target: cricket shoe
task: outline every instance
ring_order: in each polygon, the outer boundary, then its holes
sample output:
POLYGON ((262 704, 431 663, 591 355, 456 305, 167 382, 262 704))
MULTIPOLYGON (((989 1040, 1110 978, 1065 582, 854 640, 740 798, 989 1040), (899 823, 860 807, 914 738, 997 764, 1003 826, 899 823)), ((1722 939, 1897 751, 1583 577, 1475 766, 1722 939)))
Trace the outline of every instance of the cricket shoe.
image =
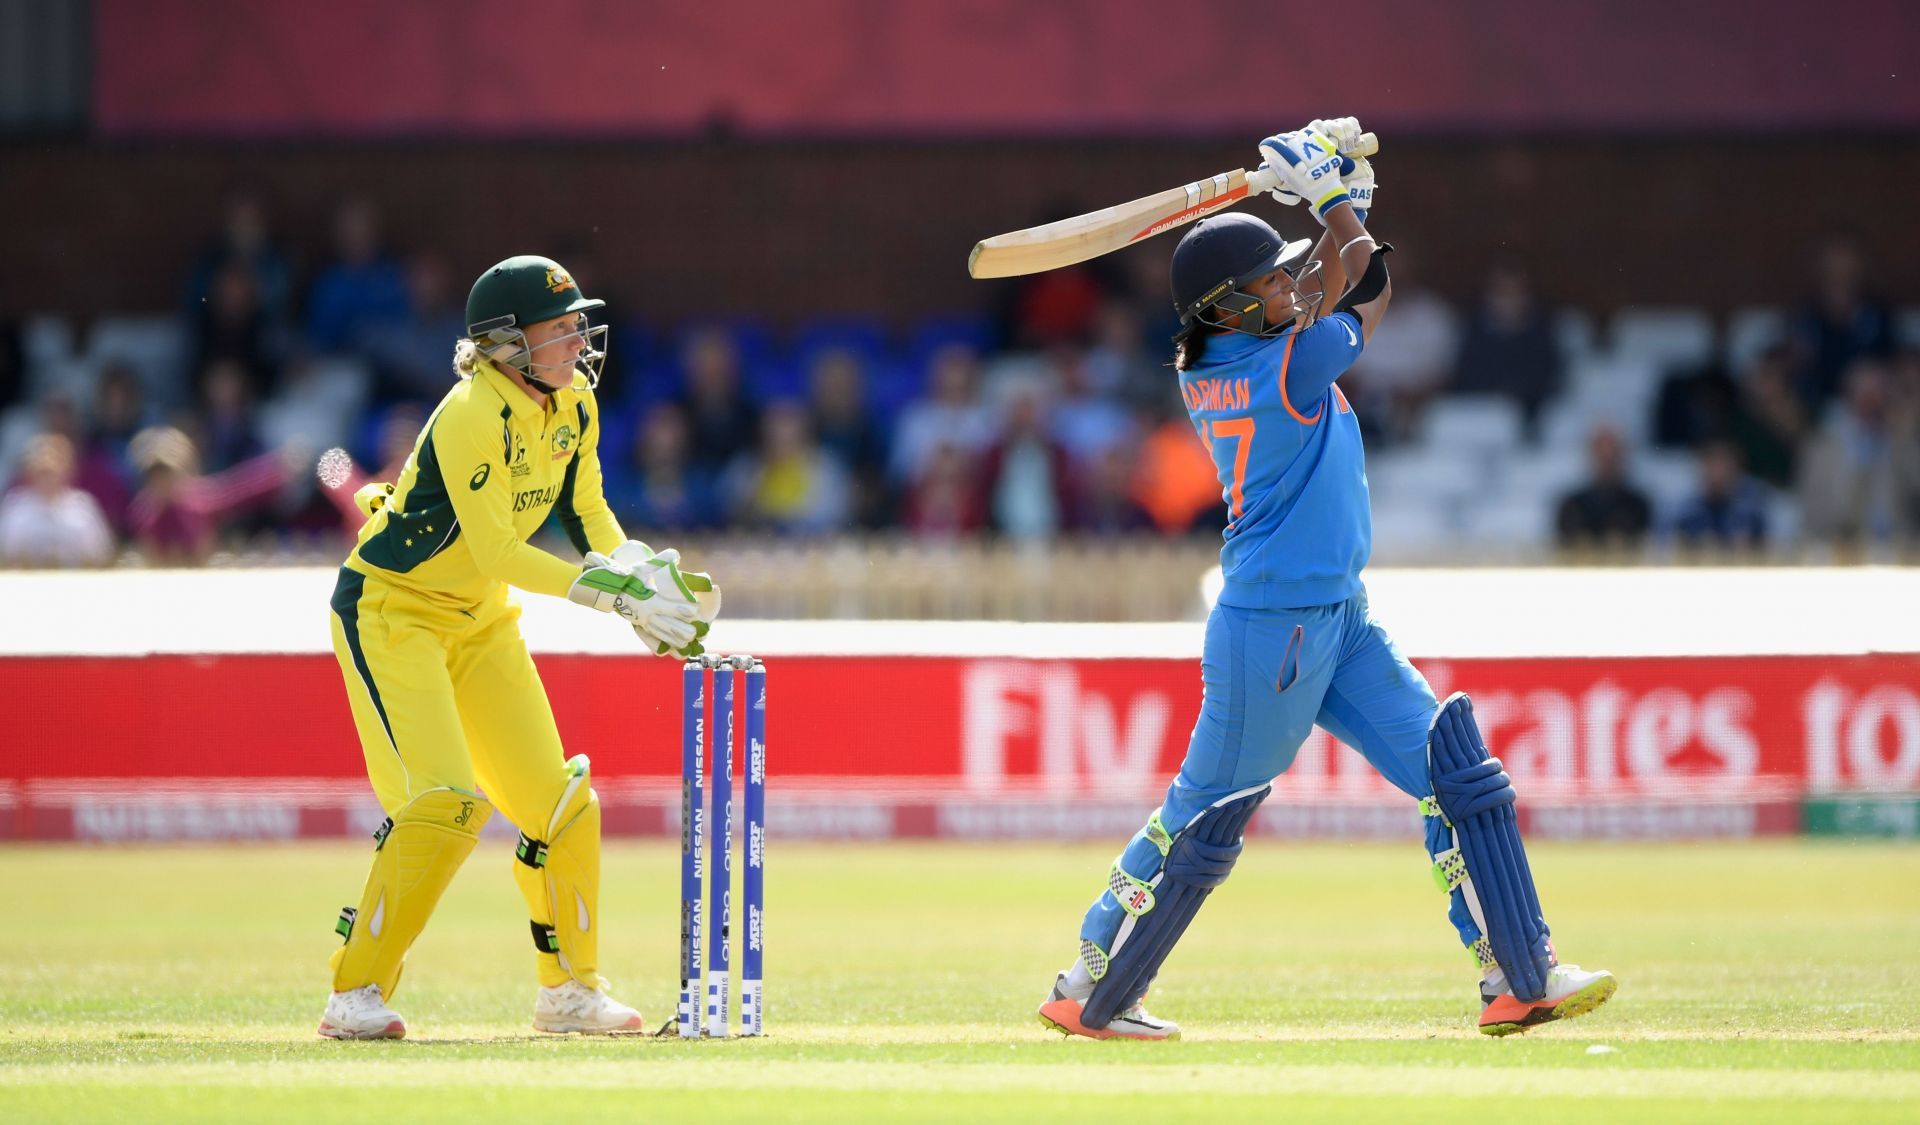
POLYGON ((370 984, 359 988, 332 993, 318 1028, 318 1034, 324 1037, 345 1040, 382 1039, 399 1039, 405 1037, 406 1029, 403 1018, 385 1005, 379 984, 370 984))
POLYGON ((533 1025, 536 1030, 555 1034, 572 1033, 597 1034, 642 1030, 644 1020, 637 1010, 612 999, 602 990, 589 987, 576 980, 570 980, 559 986, 539 988, 533 1025))
POLYGON ((1514 996, 1499 969, 1493 969, 1481 984, 1483 1007, 1478 1030, 1486 1035, 1503 1036, 1524 1031, 1536 1025, 1588 1013, 1607 1001, 1617 990, 1616 978, 1606 970, 1585 971, 1574 965, 1556 965, 1549 971, 1544 996, 1534 1001, 1521 1001, 1514 996))
POLYGON ((1045 1026, 1068 1035, 1078 1035, 1096 1039, 1178 1040, 1181 1036, 1178 1025, 1152 1016, 1144 1009, 1144 998, 1115 1016, 1105 1028, 1089 1028, 1080 1021, 1084 1003, 1091 993, 1090 987, 1083 995, 1071 995, 1067 982, 1067 973, 1058 974, 1049 1000, 1038 1008, 1039 1021, 1045 1026))

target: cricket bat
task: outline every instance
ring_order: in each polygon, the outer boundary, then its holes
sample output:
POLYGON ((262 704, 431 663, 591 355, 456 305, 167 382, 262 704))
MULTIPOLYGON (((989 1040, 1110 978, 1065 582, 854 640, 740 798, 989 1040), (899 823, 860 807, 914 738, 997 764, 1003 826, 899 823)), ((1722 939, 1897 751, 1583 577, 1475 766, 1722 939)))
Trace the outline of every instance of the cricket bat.
MULTIPOLYGON (((977 279, 1027 275, 1066 266, 1103 255, 1179 227, 1253 196, 1268 192, 1281 184, 1277 173, 1263 167, 1252 172, 1236 169, 1136 200, 1032 228, 997 235, 977 243, 969 255, 969 274, 977 279)), ((1374 133, 1363 133, 1350 156, 1371 156, 1379 150, 1374 133)))

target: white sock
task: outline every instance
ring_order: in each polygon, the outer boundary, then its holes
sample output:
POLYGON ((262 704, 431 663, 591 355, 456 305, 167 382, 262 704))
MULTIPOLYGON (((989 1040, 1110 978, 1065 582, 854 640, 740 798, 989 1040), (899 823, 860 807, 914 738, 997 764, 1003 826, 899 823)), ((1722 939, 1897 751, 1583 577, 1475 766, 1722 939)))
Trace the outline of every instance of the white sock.
POLYGON ((1081 959, 1076 955, 1061 987, 1065 993, 1076 998, 1083 998, 1091 993, 1095 982, 1081 959))

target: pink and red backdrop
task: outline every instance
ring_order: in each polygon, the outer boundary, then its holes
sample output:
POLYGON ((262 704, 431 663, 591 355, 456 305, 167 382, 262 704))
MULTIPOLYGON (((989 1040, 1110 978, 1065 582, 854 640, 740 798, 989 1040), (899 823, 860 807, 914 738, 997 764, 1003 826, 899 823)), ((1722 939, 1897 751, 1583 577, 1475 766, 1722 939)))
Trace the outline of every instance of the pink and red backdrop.
POLYGON ((1884 129, 1920 123, 1920 86, 1911 72, 1920 8, 1895 0, 1830 0, 1817 11, 1741 0, 1612 0, 1604 4, 1542 4, 1534 0, 1383 0, 1359 6, 1198 5, 1130 0, 982 0, 900 3, 895 0, 758 0, 706 6, 655 0, 486 0, 401 4, 371 0, 96 0, 94 125, 106 135, 694 134, 720 119, 748 135, 1036 135, 1262 129, 1325 113, 1330 98, 1372 125, 1402 129, 1486 130, 1767 129, 1805 125, 1884 129))

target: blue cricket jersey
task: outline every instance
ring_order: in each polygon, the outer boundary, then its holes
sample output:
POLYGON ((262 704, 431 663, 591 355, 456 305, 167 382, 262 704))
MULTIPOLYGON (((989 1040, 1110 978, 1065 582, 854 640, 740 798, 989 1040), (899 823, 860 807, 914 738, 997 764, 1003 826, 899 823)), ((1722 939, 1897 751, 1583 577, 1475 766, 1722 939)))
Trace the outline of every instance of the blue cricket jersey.
POLYGON ((1225 581, 1220 603, 1250 609, 1293 608, 1340 603, 1361 591, 1359 576, 1371 553, 1371 523, 1362 444, 1357 419, 1334 381, 1361 354, 1360 319, 1344 311, 1322 318, 1304 330, 1266 339, 1233 332, 1209 338, 1201 362, 1181 375, 1180 388, 1193 424, 1211 453, 1230 513, 1220 557, 1225 581))

